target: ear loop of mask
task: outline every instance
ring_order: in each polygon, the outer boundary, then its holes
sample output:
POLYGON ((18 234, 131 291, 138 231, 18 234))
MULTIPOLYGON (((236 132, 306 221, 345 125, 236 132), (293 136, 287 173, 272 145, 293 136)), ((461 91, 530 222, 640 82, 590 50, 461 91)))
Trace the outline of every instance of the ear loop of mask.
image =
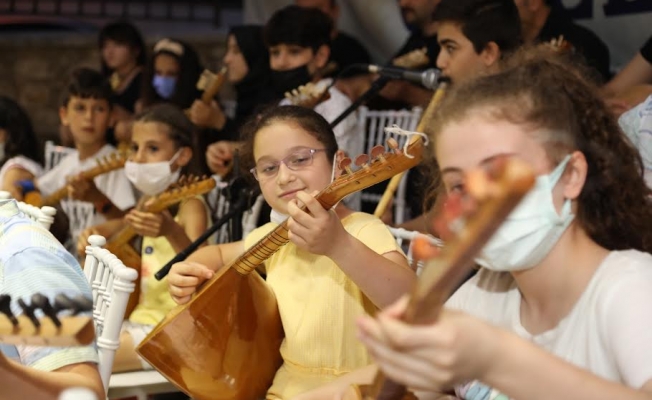
POLYGON ((429 144, 429 139, 427 135, 423 132, 409 131, 403 129, 395 124, 390 127, 385 127, 384 130, 387 133, 392 133, 396 135, 408 136, 403 147, 403 152, 405 156, 412 159, 414 156, 408 153, 408 148, 411 140, 410 140, 412 136, 417 135, 422 137, 426 146, 429 144))

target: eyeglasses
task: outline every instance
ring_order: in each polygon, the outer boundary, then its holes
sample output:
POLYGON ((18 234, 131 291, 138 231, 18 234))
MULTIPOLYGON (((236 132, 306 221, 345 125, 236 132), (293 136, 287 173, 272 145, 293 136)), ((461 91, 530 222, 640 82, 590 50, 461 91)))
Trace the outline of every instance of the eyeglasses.
POLYGON ((286 157, 279 161, 271 162, 273 161, 265 161, 257 165, 253 168, 250 171, 258 181, 270 179, 274 177, 278 174, 279 168, 281 163, 285 164, 288 169, 296 171, 309 166, 312 165, 315 152, 326 151, 326 149, 313 149, 303 148, 295 151, 286 157))

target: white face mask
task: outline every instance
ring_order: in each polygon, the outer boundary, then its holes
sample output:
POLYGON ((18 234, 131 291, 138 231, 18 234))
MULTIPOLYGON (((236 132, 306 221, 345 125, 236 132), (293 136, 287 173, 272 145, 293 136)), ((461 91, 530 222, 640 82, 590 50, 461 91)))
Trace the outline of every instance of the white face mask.
MULTIPOLYGON (((277 211, 272 208, 271 212, 270 213, 270 221, 274 223, 279 224, 283 223, 289 216, 289 215, 281 213, 277 211)), ((330 182, 332 183, 334 181, 336 168, 336 160, 337 156, 336 153, 333 157, 333 165, 331 173, 331 178, 330 182)), ((332 207, 334 208, 340 203, 338 202, 332 207)))
POLYGON ((131 161, 126 161, 124 169, 128 180, 139 190, 144 194, 152 196, 159 194, 166 190, 170 185, 178 180, 180 176, 181 167, 174 172, 171 171, 171 165, 177 158, 180 153, 181 149, 172 157, 171 161, 166 161, 151 163, 138 163, 131 161))
POLYGON ((574 216, 571 212, 571 200, 566 198, 561 210, 561 216, 557 212, 553 202, 552 191, 564 171, 570 158, 569 154, 550 174, 538 176, 535 185, 521 202, 506 219, 498 230, 485 246, 476 260, 478 264, 493 271, 514 271, 532 268, 543 260, 573 220, 574 216))

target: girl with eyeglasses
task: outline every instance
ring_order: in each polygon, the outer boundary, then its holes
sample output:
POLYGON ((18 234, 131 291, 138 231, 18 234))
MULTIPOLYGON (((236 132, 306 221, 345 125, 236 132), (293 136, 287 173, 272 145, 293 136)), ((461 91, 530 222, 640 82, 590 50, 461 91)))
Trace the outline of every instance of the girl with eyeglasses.
POLYGON ((243 241, 206 247, 195 252, 185 262, 174 264, 168 277, 170 293, 178 304, 187 303, 200 285, 213 276, 218 269, 230 263, 287 218, 290 242, 260 265, 267 276, 267 282, 275 293, 285 335, 280 351, 284 362, 267 394, 267 399, 286 399, 331 381, 341 375, 371 362, 368 353, 355 337, 354 321, 357 316, 374 313, 392 302, 414 285, 415 278, 394 238, 381 221, 370 215, 350 210, 341 203, 330 210, 325 210, 313 196, 326 187, 339 172, 334 173, 336 162, 342 155, 332 130, 324 118, 312 110, 295 106, 273 107, 245 126, 244 133, 243 164, 257 180, 265 199, 272 208, 271 222, 255 230, 243 241), (307 212, 300 209, 302 204, 307 207, 307 212))

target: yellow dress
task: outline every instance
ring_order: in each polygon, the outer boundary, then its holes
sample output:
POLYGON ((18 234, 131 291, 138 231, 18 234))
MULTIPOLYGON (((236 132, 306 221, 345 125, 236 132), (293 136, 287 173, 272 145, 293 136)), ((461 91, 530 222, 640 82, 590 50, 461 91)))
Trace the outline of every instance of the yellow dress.
MULTIPOLYGON (((281 349, 283 364, 276 374, 272 385, 267 394, 267 400, 289 399, 299 394, 327 383, 342 375, 369 364, 373 361, 365 348, 356 338, 355 319, 364 313, 370 314, 375 312, 376 308, 354 283, 330 258, 309 253, 299 249, 290 242, 265 262, 267 282, 275 293, 285 334, 281 349)), ((401 251, 394 238, 381 221, 369 214, 354 213, 341 220, 347 231, 377 253, 382 254, 394 251, 401 251)), ((245 240, 245 248, 250 247, 277 226, 273 222, 253 231, 245 240)))
MULTIPOLYGON (((176 253, 166 238, 162 236, 157 238, 149 237, 143 237, 141 256, 141 290, 139 303, 129 317, 130 322, 147 325, 157 325, 165 316, 165 315, 177 305, 173 300, 168 290, 168 284, 166 279, 158 280, 153 276, 156 272, 176 255, 176 253)), ((205 206, 208 220, 210 220, 210 212, 202 196, 197 196, 205 206)), ((173 219, 178 222, 178 215, 173 219)))

